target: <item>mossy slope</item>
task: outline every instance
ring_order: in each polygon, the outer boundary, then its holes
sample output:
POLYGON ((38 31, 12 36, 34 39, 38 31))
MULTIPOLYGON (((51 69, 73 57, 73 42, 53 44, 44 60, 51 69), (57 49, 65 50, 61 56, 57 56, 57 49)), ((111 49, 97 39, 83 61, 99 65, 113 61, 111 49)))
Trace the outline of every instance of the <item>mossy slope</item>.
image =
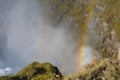
POLYGON ((39 77, 42 76, 42 80, 44 79, 47 80, 51 77, 53 77, 54 74, 56 76, 57 74, 57 77, 55 77, 61 79, 62 75, 61 74, 57 68, 58 67, 56 67, 51 64, 47 62, 48 63, 43 63, 41 64, 37 62, 34 62, 30 64, 15 75, 11 76, 4 76, 0 77, 0 80, 32 80, 30 79, 36 80, 40 80, 36 78, 39 76, 39 77), (49 75, 49 77, 46 76, 49 75))

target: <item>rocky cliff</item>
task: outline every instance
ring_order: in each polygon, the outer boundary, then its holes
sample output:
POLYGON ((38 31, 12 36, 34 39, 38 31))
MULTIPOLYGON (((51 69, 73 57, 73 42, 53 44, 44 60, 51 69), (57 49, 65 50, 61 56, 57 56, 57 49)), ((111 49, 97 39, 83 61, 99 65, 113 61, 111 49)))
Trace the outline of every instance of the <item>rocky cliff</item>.
MULTIPOLYGON (((91 46, 93 48, 98 51, 98 52, 102 57, 103 58, 107 57, 112 58, 118 57, 118 55, 120 48, 120 25, 119 27, 120 21, 120 8, 119 10, 120 5, 120 1, 118 0, 81 0, 49 0, 51 1, 46 0, 42 2, 44 2, 44 5, 49 5, 45 8, 47 8, 47 11, 45 12, 47 16, 47 20, 51 21, 51 24, 54 25, 58 25, 62 23, 70 24, 69 25, 69 29, 73 32, 73 36, 78 44, 80 41, 79 39, 83 37, 81 36, 88 36, 87 40, 87 44, 91 46)), ((79 43, 78 47, 80 45, 79 43)))

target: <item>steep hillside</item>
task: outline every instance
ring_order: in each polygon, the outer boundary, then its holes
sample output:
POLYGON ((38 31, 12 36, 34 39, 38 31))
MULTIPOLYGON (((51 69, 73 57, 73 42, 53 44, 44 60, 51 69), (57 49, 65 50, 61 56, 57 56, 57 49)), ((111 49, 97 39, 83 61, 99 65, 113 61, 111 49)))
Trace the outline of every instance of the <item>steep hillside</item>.
POLYGON ((94 61, 88 65, 87 65, 85 69, 82 70, 78 73, 77 74, 65 77, 65 79, 63 80, 119 80, 120 78, 120 67, 119 69, 120 65, 118 61, 116 61, 108 59, 104 59, 102 60, 98 60, 94 61))
POLYGON ((90 40, 91 45, 102 54, 103 57, 116 58, 118 55, 119 51, 118 51, 120 47, 119 36, 120 36, 119 33, 120 26, 118 24, 120 23, 118 14, 120 14, 119 11, 120 13, 118 6, 119 8, 120 4, 119 6, 120 2, 119 0, 113 1, 115 0, 100 0, 95 7, 94 11, 95 13, 93 19, 93 21, 91 21, 91 26, 90 24, 91 31, 90 34, 89 32, 90 36, 94 36, 89 38, 90 40), (92 42, 93 40, 94 38, 94 42, 92 42))
POLYGON ((76 40, 77 43, 78 41, 78 46, 84 45, 81 43, 85 43, 81 40, 79 40, 85 36, 87 36, 87 43, 101 54, 102 57, 109 57, 114 58, 112 57, 117 57, 118 53, 118 49, 120 48, 120 26, 119 28, 120 20, 120 0, 83 0, 47 0, 42 1, 50 7, 47 7, 48 11, 45 12, 47 16, 49 21, 51 21, 51 23, 57 25, 63 23, 63 22, 66 23, 70 24, 69 29, 70 27, 71 32, 73 32, 73 35, 76 40), (50 10, 52 11, 49 11, 50 10))
POLYGON ((49 19, 47 20, 53 21, 50 23, 57 25, 61 23, 66 22, 70 24, 70 29, 72 33, 73 31, 73 35, 76 41, 77 43, 78 41, 78 47, 83 45, 84 41, 85 40, 81 41, 82 40, 80 39, 87 35, 87 45, 91 46, 94 49, 100 54, 101 59, 95 62, 91 63, 92 64, 91 67, 89 65, 84 71, 79 73, 80 74, 76 74, 77 76, 66 77, 66 80, 73 80, 77 79, 84 80, 94 80, 92 79, 99 80, 119 80, 119 68, 118 66, 120 58, 120 7, 120 0, 48 0, 50 1, 44 0, 44 3, 48 5, 50 10, 52 10, 51 15, 49 15, 49 12, 47 12, 48 15, 46 16, 50 16, 49 19))

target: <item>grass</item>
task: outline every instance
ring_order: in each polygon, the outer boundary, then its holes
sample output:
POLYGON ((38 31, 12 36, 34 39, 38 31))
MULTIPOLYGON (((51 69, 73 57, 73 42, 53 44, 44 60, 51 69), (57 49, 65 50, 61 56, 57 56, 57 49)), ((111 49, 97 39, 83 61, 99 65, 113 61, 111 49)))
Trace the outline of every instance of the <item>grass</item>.
POLYGON ((18 73, 17 76, 29 76, 33 77, 39 74, 39 75, 49 73, 61 74, 60 73, 57 68, 58 67, 53 66, 49 63, 48 62, 44 63, 41 64, 37 62, 34 62, 30 64, 25 68, 18 73))
POLYGON ((39 75, 39 76, 32 79, 33 80, 61 80, 61 77, 60 76, 53 73, 45 73, 47 74, 39 75))
MULTIPOLYGON (((97 59, 90 63, 83 69, 82 68, 80 72, 73 75, 70 75, 62 77, 60 74, 56 74, 55 71, 53 74, 52 70, 50 73, 49 70, 49 69, 48 70, 48 72, 47 72, 43 74, 39 73, 40 74, 35 74, 34 77, 31 77, 29 74, 29 76, 25 74, 27 70, 28 71, 32 71, 31 72, 34 70, 31 70, 31 65, 30 63, 27 67, 22 70, 22 72, 20 71, 21 72, 16 75, 12 76, 8 76, 0 77, 0 80, 30 80, 28 79, 35 80, 119 80, 120 76, 120 68, 119 68, 120 66, 119 61, 118 61, 115 59, 106 58, 104 59, 97 59), (27 69, 28 67, 29 69, 27 69)), ((43 66, 44 64, 44 68, 46 65, 46 68, 49 68, 50 68, 51 64, 47 63, 46 64, 45 62, 42 66, 35 62, 33 64, 32 62, 32 66, 36 67, 37 69, 39 65, 39 68, 43 66)))
MULTIPOLYGON (((73 2, 73 0, 50 0, 51 4, 55 6, 58 12, 64 17, 64 15, 68 15, 73 17, 73 18, 77 23, 79 25, 79 29, 81 32, 80 36, 86 33, 87 33, 87 29, 90 22, 94 14, 96 14, 94 8, 96 4, 98 5, 103 8, 103 10, 99 12, 98 10, 97 14, 98 16, 104 19, 102 20, 107 23, 109 28, 109 29, 113 30, 111 29, 115 30, 116 34, 116 36, 118 39, 119 42, 120 40, 120 0, 99 0, 99 3, 97 4, 98 0, 89 0, 91 1, 87 4, 83 3, 79 3, 76 1, 73 2)), ((101 52, 104 58, 102 59, 104 60, 96 60, 91 63, 84 69, 78 73, 74 75, 66 76, 65 76, 64 80, 78 80, 76 79, 85 80, 119 80, 120 72, 119 66, 120 67, 119 63, 116 59, 112 59, 108 57, 106 58, 107 55, 110 56, 113 54, 106 54, 107 50, 107 49, 104 44, 100 44, 99 48, 101 48, 102 52, 101 52)), ((55 76, 54 74, 46 74, 39 76, 33 80, 38 80, 43 79, 43 80, 47 78, 52 79, 54 80, 55 76), (53 77, 50 76, 52 75, 53 77)), ((106 32, 103 36, 104 39, 108 38, 110 34, 110 32, 106 32)), ((102 29, 101 31, 103 31, 102 29)))
POLYGON ((0 80, 32 80, 30 79, 35 80, 53 80, 58 79, 56 80, 60 79, 59 80, 63 77, 62 76, 58 69, 56 69, 58 68, 49 63, 48 62, 44 63, 41 64, 37 62, 34 62, 30 64, 23 69, 18 73, 14 75, 6 76, 2 76, 1 75, 0 80))
POLYGON ((76 79, 81 80, 119 80, 120 76, 119 78, 120 74, 119 70, 120 71, 119 66, 120 68, 120 65, 118 65, 118 61, 114 60, 106 59, 102 60, 97 60, 93 62, 88 65, 87 66, 86 68, 79 73, 75 75, 65 77, 65 80, 78 80, 76 79))

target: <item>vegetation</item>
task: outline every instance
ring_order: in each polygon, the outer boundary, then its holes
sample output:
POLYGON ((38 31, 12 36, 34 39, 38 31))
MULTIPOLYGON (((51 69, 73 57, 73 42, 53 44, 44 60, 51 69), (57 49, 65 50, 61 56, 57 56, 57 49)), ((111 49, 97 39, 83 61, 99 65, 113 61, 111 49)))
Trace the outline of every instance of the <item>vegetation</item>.
MULTIPOLYGON (((63 18, 65 14, 73 17, 74 21, 79 25, 79 29, 81 33, 77 37, 81 39, 82 37, 79 36, 83 35, 81 36, 86 36, 87 31, 89 24, 93 18, 93 16, 97 16, 96 15, 101 19, 102 19, 98 25, 97 23, 97 27, 102 27, 102 28, 97 28, 96 33, 97 31, 99 35, 97 36, 102 36, 100 35, 103 31, 102 37, 102 41, 100 43, 98 39, 97 39, 98 41, 95 46, 95 49, 99 51, 101 53, 102 57, 102 59, 101 60, 97 60, 93 62, 89 65, 84 70, 79 73, 75 75, 67 76, 66 75, 65 80, 74 80, 78 79, 83 80, 119 80, 120 73, 118 72, 120 71, 119 67, 119 63, 117 60, 116 56, 117 56, 116 52, 113 51, 114 47, 114 41, 111 40, 111 31, 114 30, 115 30, 116 37, 119 42, 120 42, 120 6, 120 0, 84 0, 50 0, 51 4, 55 6, 55 11, 59 13, 63 18), (102 26, 103 26, 103 23, 106 23, 104 24, 109 26, 107 26, 109 30, 105 32, 102 26), (110 45, 104 45, 106 44, 105 41, 107 38, 113 44, 109 43, 108 44, 110 45), (96 7, 100 9, 98 10, 96 10, 96 7), (79 2, 80 1, 82 2, 79 2), (57 11, 56 10, 57 8, 57 11)), ((85 42, 80 42, 83 43, 85 42)))
POLYGON ((78 80, 76 79, 81 80, 119 80, 120 76, 119 78, 120 74, 120 67, 119 69, 120 65, 119 62, 115 60, 105 59, 103 60, 96 60, 92 62, 88 65, 87 65, 85 69, 84 69, 79 73, 75 75, 69 76, 66 77, 65 80, 78 80))
MULTIPOLYGON (((94 18, 92 17, 97 15, 97 16, 102 19, 102 22, 96 25, 97 26, 101 27, 103 23, 104 24, 109 26, 106 27, 110 29, 108 30, 110 31, 104 32, 103 28, 98 28, 98 30, 96 30, 96 32, 101 33, 102 31, 105 33, 101 35, 103 36, 102 39, 104 41, 99 42, 99 39, 98 42, 93 46, 95 46, 95 50, 96 49, 100 52, 103 57, 109 56, 108 55, 107 48, 108 48, 105 44, 104 42, 106 39, 111 37, 110 35, 112 30, 115 30, 116 37, 119 42, 120 42, 120 7, 119 9, 120 5, 120 0, 88 0, 90 1, 86 0, 52 0, 50 1, 49 1, 52 6, 54 6, 53 11, 59 13, 60 16, 61 14, 61 17, 64 17, 64 15, 72 16, 73 20, 78 23, 80 33, 77 34, 79 35, 75 37, 76 39, 82 43, 78 43, 80 44, 85 42, 84 41, 80 41, 84 36, 87 36, 89 24, 90 24, 92 19, 94 18), (96 6, 98 9, 100 10, 96 10, 96 6), (97 45, 98 44, 100 45, 97 45)), ((76 26, 71 27, 73 28, 76 26)), ((109 53, 113 54, 112 52, 109 53)), ((99 34, 98 36, 100 36, 99 34)), ((114 54, 116 54, 115 52, 114 54)))
MULTIPOLYGON (((36 72, 33 70, 32 68, 32 71, 30 67, 32 66, 36 66, 41 65, 36 62, 33 63, 29 65, 18 73, 17 75, 10 76, 6 76, 0 77, 0 80, 119 80, 120 76, 119 78, 120 74, 120 65, 119 61, 115 60, 107 59, 101 59, 103 60, 98 59, 96 60, 95 60, 87 65, 83 70, 82 68, 80 72, 73 75, 65 76, 63 78, 60 72, 59 74, 49 69, 48 72, 44 73, 41 74, 41 72, 37 74, 33 74, 31 78, 31 75, 27 75, 26 77, 26 71, 33 73, 36 72)), ((50 64, 46 64, 45 62, 45 66, 43 62, 43 64, 45 68, 46 67, 49 68, 47 67, 51 65, 50 64)), ((39 68, 38 66, 37 68, 39 68)))
POLYGON ((48 73, 50 74, 46 73, 48 74, 39 75, 39 76, 32 79, 33 80, 61 80, 62 78, 60 76, 53 73, 48 73))
POLYGON ((39 74, 51 73, 60 74, 59 70, 55 67, 53 66, 49 63, 45 63, 41 64, 37 62, 34 62, 30 64, 25 68, 18 73, 17 76, 31 76, 32 77, 38 74, 41 75, 39 74))
POLYGON ((50 2, 52 6, 53 4, 56 8, 58 12, 60 12, 61 15, 66 15, 73 16, 74 20, 77 22, 80 27, 79 27, 81 31, 86 32, 86 28, 88 27, 87 24, 87 22, 88 24, 91 16, 92 16, 91 13, 93 13, 94 8, 97 1, 98 0, 90 0, 88 4, 88 1, 82 1, 85 3, 81 3, 73 0, 51 0, 50 2))
MULTIPOLYGON (((0 77, 0 80, 30 80, 28 79, 37 80, 77 80, 119 80, 120 78, 120 63, 116 58, 116 54, 113 52, 112 51, 113 47, 105 45, 105 40, 108 38, 110 38, 111 30, 115 30, 116 36, 119 42, 120 42, 120 0, 43 0, 48 2, 54 11, 55 12, 56 12, 60 15, 62 15, 61 18, 66 16, 64 15, 72 16, 73 20, 78 24, 81 34, 79 34, 78 38, 80 39, 87 35, 87 30, 90 23, 94 16, 96 15, 100 18, 104 21, 102 22, 101 22, 96 26, 99 27, 98 26, 102 27, 103 22, 109 26, 107 26, 109 29, 110 30, 106 32, 102 29, 104 28, 98 28, 96 30, 99 34, 100 36, 100 32, 104 31, 102 35, 103 37, 101 42, 98 41, 97 45, 94 45, 96 48, 101 50, 100 52, 102 56, 102 59, 99 59, 95 60, 86 66, 86 68, 81 70, 80 72, 74 75, 65 76, 63 79, 63 77, 57 68, 49 63, 45 63, 41 64, 37 62, 34 62, 30 64, 25 68, 15 75, 11 76, 6 76, 0 77), (94 9, 98 6, 99 10, 94 9), (112 55, 115 54, 112 58, 110 56, 112 55), (108 51, 108 47, 110 48, 108 51)), ((84 43, 84 39, 81 43, 82 44, 84 43)), ((112 39, 111 42, 113 42, 112 39)))
POLYGON ((41 64, 37 62, 34 62, 30 64, 18 73, 16 75, 8 76, 2 76, 1 75, 0 80, 32 80, 30 79, 35 80, 48 80, 51 79, 49 80, 54 79, 52 80, 57 79, 61 79, 62 77, 62 76, 58 69, 56 68, 58 67, 53 66, 49 63, 43 63, 41 64))
POLYGON ((104 11, 99 13, 100 16, 103 17, 104 21, 108 23, 110 28, 114 29, 116 32, 116 37, 117 35, 119 42, 120 40, 120 7, 119 9, 120 5, 120 0, 101 0, 100 2, 100 6, 106 9, 104 11))

